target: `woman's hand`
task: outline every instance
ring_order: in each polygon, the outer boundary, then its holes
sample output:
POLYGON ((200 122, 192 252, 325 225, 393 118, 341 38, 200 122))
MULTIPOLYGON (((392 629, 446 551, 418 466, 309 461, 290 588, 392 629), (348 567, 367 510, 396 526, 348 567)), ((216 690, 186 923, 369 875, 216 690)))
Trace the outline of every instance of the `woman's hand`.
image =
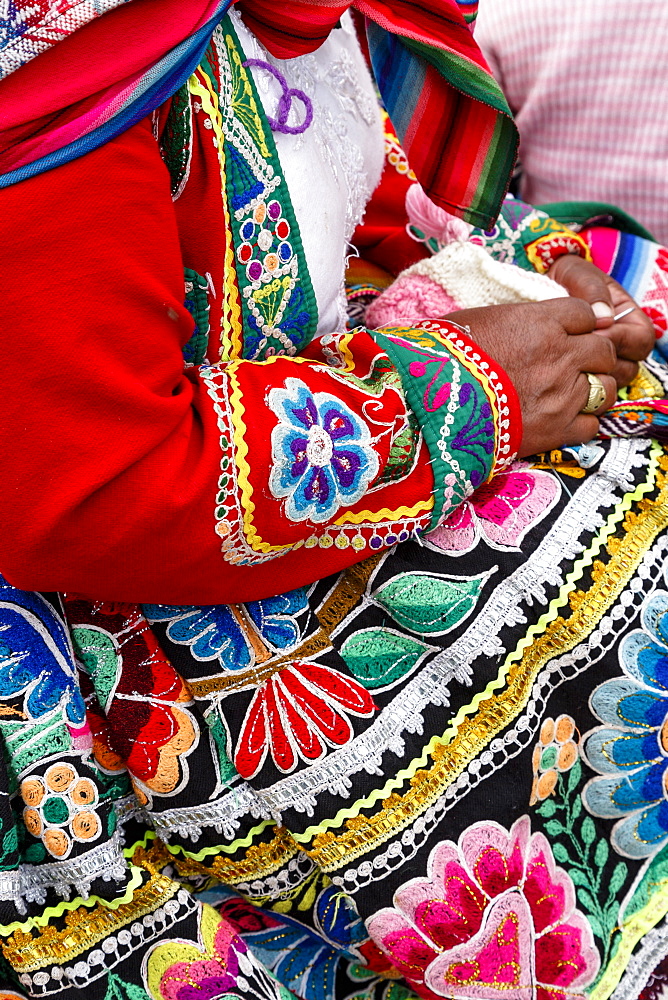
POLYGON ((582 443, 592 439, 598 431, 598 416, 580 413, 588 400, 590 386, 585 372, 599 375, 606 391, 606 401, 596 413, 605 412, 616 399, 617 384, 612 374, 618 365, 616 350, 612 340, 595 332, 597 319, 591 307, 579 298, 562 298, 538 303, 493 306, 456 311, 445 318, 469 328, 472 339, 503 367, 513 382, 519 397, 523 418, 523 436, 519 454, 524 456, 546 451, 568 444, 582 443))
POLYGON ((618 361, 613 373, 619 387, 629 385, 637 373, 637 362, 645 359, 654 347, 655 333, 651 321, 621 285, 591 263, 573 255, 563 255, 557 259, 548 272, 549 277, 565 287, 570 295, 584 300, 590 304, 597 318, 597 331, 611 340, 616 348, 618 361), (633 310, 620 321, 614 322, 613 316, 632 306, 633 310))

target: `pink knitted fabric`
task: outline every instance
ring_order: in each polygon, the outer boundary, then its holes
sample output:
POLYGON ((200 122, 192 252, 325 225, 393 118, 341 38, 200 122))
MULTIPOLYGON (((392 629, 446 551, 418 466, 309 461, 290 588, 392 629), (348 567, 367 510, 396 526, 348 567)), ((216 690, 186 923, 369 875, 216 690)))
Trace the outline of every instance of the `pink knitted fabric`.
POLYGON ((367 309, 365 320, 367 326, 373 329, 387 325, 407 325, 416 320, 444 316, 460 307, 441 285, 422 275, 399 275, 395 282, 367 309))

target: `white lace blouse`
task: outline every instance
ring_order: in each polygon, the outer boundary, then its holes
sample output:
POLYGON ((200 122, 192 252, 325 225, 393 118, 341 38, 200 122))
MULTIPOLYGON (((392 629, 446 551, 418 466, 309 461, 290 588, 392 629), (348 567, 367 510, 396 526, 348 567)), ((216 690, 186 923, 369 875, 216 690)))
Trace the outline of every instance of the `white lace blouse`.
MULTIPOLYGON (((236 10, 231 15, 246 58, 267 61, 280 70, 290 88, 300 89, 311 99, 314 119, 305 132, 295 135, 274 131, 274 138, 300 231, 318 306, 318 331, 327 332, 345 327, 345 300, 343 285, 346 256, 355 252, 349 243, 355 228, 362 218, 370 196, 380 179, 383 163, 383 135, 380 112, 372 81, 357 40, 350 15, 346 13, 341 20, 341 27, 332 31, 327 41, 314 53, 288 60, 274 59, 246 27, 236 10)), ((266 115, 274 119, 282 88, 267 69, 252 65, 251 69, 266 115)), ((304 121, 305 110, 301 100, 293 100, 288 122, 292 126, 304 121)))

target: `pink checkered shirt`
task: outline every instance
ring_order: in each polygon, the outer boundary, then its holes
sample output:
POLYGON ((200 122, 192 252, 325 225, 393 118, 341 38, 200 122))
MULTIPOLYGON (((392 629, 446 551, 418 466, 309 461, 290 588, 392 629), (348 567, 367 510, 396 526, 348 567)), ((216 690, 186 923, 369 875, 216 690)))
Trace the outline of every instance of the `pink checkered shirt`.
POLYGON ((521 196, 531 204, 559 200, 594 200, 610 202, 630 213, 664 243, 668 243, 668 0, 650 3, 639 0, 481 0, 475 35, 504 91, 516 117, 522 139, 520 153, 523 170, 521 196))

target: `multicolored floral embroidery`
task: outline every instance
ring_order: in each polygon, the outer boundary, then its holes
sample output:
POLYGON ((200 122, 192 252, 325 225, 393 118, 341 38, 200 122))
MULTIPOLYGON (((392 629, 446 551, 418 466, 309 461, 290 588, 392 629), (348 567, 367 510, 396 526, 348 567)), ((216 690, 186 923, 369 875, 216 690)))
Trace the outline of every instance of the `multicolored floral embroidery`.
POLYGON ((296 378, 288 378, 285 389, 274 388, 269 393, 268 404, 280 421, 272 431, 272 467, 269 483, 272 494, 277 498, 286 499, 285 514, 292 521, 310 520, 315 523, 321 523, 332 519, 341 507, 354 505, 365 493, 378 472, 379 462, 372 443, 369 427, 348 407, 334 396, 324 392, 312 393, 306 384, 296 378))
POLYGON ((260 1000, 291 1000, 290 994, 261 968, 243 940, 236 934, 232 926, 221 919, 217 912, 205 904, 201 910, 199 941, 172 940, 159 944, 149 951, 145 964, 145 983, 152 1000, 212 1000, 229 995, 239 996, 240 983, 245 983, 245 993, 260 1000))
POLYGON ((558 500, 561 490, 557 477, 531 468, 527 462, 517 462, 506 471, 501 471, 489 482, 480 487, 435 529, 428 534, 427 541, 451 555, 462 555, 468 553, 482 540, 492 548, 501 550, 519 547, 525 535, 541 521, 558 500))
POLYGON ((561 715, 557 719, 547 718, 541 728, 539 740, 534 749, 532 761, 533 771, 533 781, 530 802, 530 806, 548 798, 555 790, 559 775, 570 770, 578 759, 579 751, 574 738, 576 731, 574 720, 568 715, 561 715))
POLYGON ((668 712, 668 591, 657 591, 644 605, 641 617, 641 628, 630 632, 621 643, 619 653, 623 676, 603 682, 591 695, 591 709, 604 725, 589 732, 584 739, 584 751, 590 764, 601 776, 593 779, 582 794, 585 804, 594 815, 609 818, 619 818, 612 831, 611 842, 620 854, 634 858, 642 858, 652 854, 668 840, 668 802, 666 796, 668 781, 668 741, 666 719, 668 712))
POLYGON ((214 116, 211 120, 220 154, 224 156, 227 196, 232 215, 231 226, 237 264, 236 270, 243 314, 243 353, 246 358, 266 358, 278 354, 294 354, 311 339, 317 326, 317 306, 289 193, 280 174, 280 165, 271 131, 263 115, 252 75, 245 65, 243 53, 230 18, 226 17, 213 36, 220 73, 220 111, 222 122, 219 131, 214 116))
POLYGON ((600 961, 586 917, 575 907, 575 888, 567 872, 556 866, 549 843, 541 833, 532 833, 529 817, 521 817, 509 831, 493 821, 474 824, 461 836, 458 845, 446 840, 433 849, 428 862, 428 878, 416 878, 395 892, 394 907, 381 910, 367 921, 369 933, 419 994, 426 998, 453 996, 493 1000, 508 996, 527 997, 534 995, 540 1000, 571 1000, 582 995, 597 974, 600 961))
POLYGON ((370 717, 376 709, 373 699, 362 685, 331 668, 315 662, 301 662, 296 660, 273 675, 256 689, 244 720, 234 760, 238 772, 246 779, 258 773, 269 752, 277 768, 284 773, 292 771, 300 760, 314 763, 326 754, 328 746, 343 747, 354 734, 348 716, 370 717))

